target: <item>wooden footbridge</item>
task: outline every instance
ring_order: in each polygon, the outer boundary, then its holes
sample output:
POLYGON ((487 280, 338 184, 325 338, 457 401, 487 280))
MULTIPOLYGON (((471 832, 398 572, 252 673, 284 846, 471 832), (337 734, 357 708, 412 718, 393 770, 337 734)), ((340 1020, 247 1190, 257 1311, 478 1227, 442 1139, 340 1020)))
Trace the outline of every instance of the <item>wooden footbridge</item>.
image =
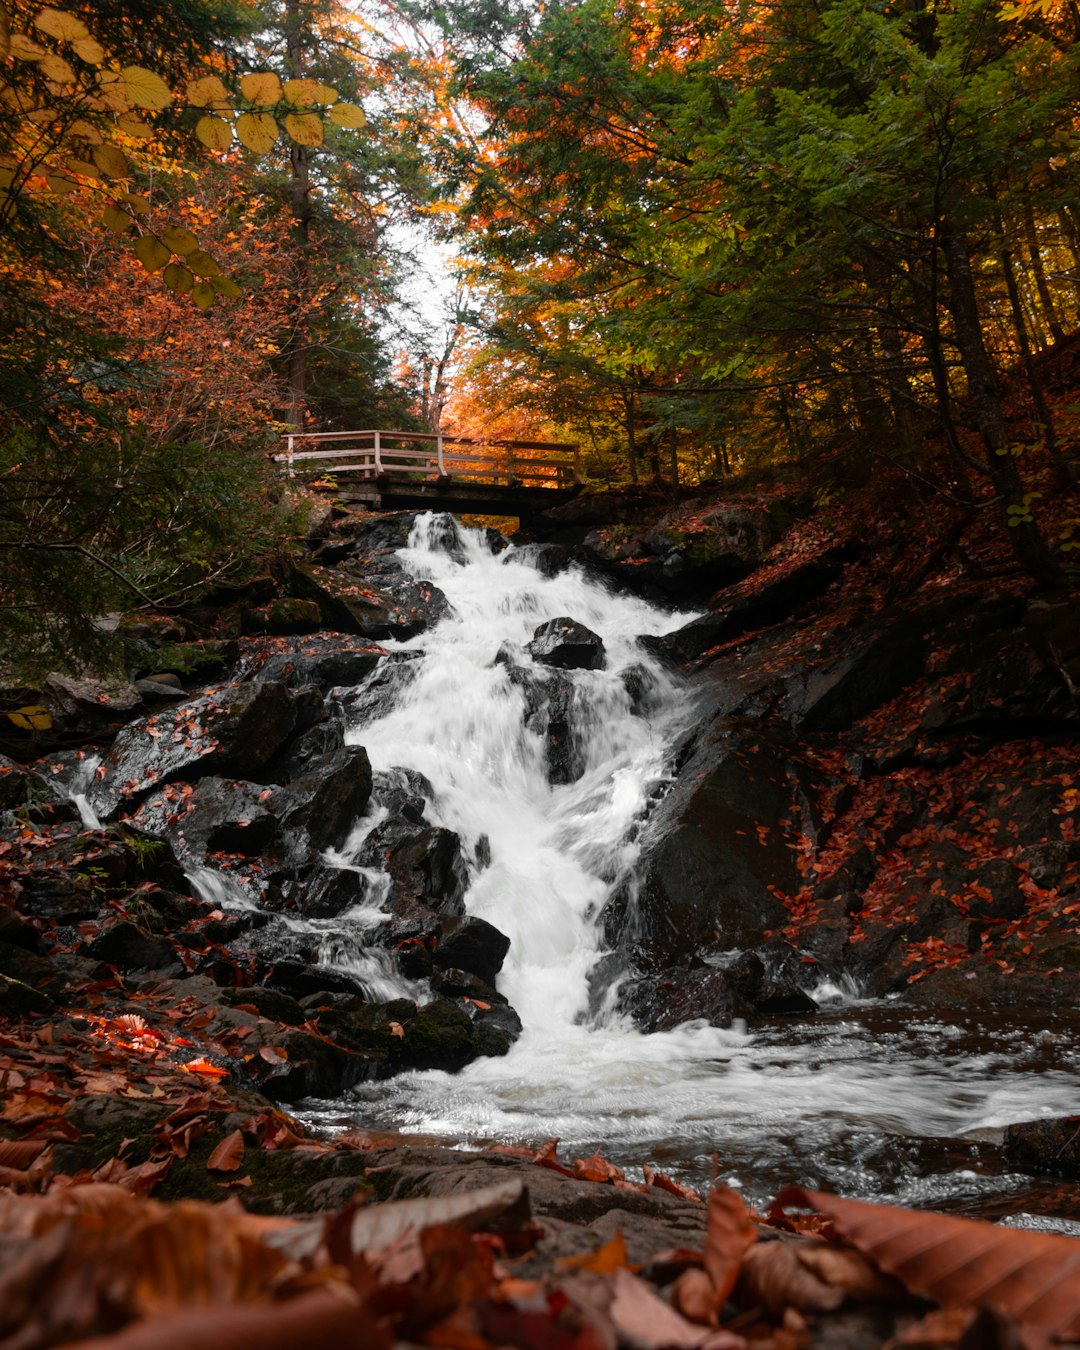
POLYGON ((300 476, 328 483, 346 500, 367 505, 371 509, 432 509, 463 513, 520 516, 550 507, 576 495, 582 489, 577 445, 559 442, 492 440, 432 433, 375 430, 288 434, 285 451, 274 456, 290 479, 300 476))

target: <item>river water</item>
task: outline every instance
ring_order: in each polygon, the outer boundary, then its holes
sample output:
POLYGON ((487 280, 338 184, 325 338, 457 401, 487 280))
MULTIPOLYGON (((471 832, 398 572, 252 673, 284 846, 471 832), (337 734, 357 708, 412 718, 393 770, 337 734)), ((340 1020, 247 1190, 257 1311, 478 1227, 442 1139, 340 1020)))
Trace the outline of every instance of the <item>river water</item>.
MULTIPOLYGON (((714 1171, 759 1199, 791 1180, 916 1204, 978 1203, 1024 1186, 1005 1174, 996 1141, 1007 1122, 1076 1111, 1080 1038, 1075 1020, 1034 1027, 952 1025, 826 985, 815 993, 822 1009, 816 1019, 720 1029, 697 1023, 647 1036, 610 1013, 590 1015, 588 974, 604 951, 596 920, 612 888, 637 861, 636 834, 650 800, 669 778, 672 747, 695 717, 690 694, 636 644, 637 635, 666 633, 688 621, 631 596, 612 594, 575 569, 545 578, 522 549, 493 554, 481 533, 461 529, 445 516, 420 517, 402 557, 410 571, 443 590, 453 614, 417 638, 387 646, 419 654, 391 709, 351 730, 349 740, 366 747, 374 769, 408 768, 424 773, 436 791, 428 816, 460 834, 468 856, 482 856, 487 837, 491 864, 477 870, 465 900, 468 912, 487 919, 512 939, 498 987, 522 1017, 524 1033, 506 1058, 481 1059, 459 1074, 413 1073, 355 1090, 348 1100, 313 1105, 307 1118, 322 1127, 398 1131, 468 1146, 498 1141, 538 1143, 557 1135, 566 1157, 600 1150, 620 1165, 649 1161, 690 1182, 705 1184, 714 1171), (525 667, 532 663, 522 649, 539 623, 569 615, 603 636, 608 660, 603 671, 574 671, 573 718, 586 772, 572 785, 549 785, 542 736, 526 727, 523 693, 494 657, 507 642, 525 667), (624 673, 642 665, 652 692, 649 716, 633 715, 624 673)), ((335 862, 349 866, 373 823, 362 820, 335 862)), ((384 971, 370 970, 384 998, 401 990, 384 971)), ((366 921, 377 923, 377 892, 366 921)))

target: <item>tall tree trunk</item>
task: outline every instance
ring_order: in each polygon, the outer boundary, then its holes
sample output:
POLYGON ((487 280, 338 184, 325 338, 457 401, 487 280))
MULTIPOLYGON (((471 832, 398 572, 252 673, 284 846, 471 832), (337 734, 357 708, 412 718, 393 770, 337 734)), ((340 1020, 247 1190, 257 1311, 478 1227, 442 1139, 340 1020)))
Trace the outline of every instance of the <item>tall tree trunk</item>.
POLYGON ((1042 429, 1044 444, 1054 467, 1055 475, 1062 486, 1067 486, 1070 480, 1057 440, 1052 413, 1047 403, 1024 320, 1024 313, 1013 265, 1013 259, 1002 230, 999 254, 1008 293, 1016 337, 1037 417, 1042 429))
POLYGON ((1029 201, 1023 204, 1023 218, 1031 270, 1044 318, 1054 343, 1061 342, 1064 338, 1064 333, 1053 297, 1050 291, 1044 266, 1033 209, 1029 201))
MULTIPOLYGON (((311 268, 310 154, 306 147, 292 143, 290 147, 290 209, 292 220, 291 236, 294 256, 293 280, 294 292, 291 327, 286 346, 289 402, 287 424, 295 431, 303 431, 307 412, 308 364, 310 336, 307 306, 311 268)), ((286 40, 285 70, 287 79, 303 78, 305 69, 304 42, 304 19, 301 0, 286 0, 285 10, 286 40)))
POLYGON ((947 219, 942 222, 940 236, 946 262, 950 300, 956 340, 968 385, 969 400, 976 425, 985 446, 987 474, 994 486, 1012 548, 1025 571, 1040 584, 1059 587, 1064 581, 1063 569, 1047 547, 1034 520, 1011 525, 1009 507, 1015 508, 1011 516, 1026 514, 1023 486, 1012 452, 1000 400, 996 373, 985 345, 967 239, 959 227, 947 219))
POLYGON ((638 459, 635 393, 631 390, 623 393, 624 417, 624 424, 627 441, 629 471, 632 484, 636 485, 639 480, 639 463, 638 459))
POLYGON ((673 426, 669 432, 669 454, 670 480, 673 490, 677 491, 680 483, 680 470, 678 454, 678 432, 673 426))

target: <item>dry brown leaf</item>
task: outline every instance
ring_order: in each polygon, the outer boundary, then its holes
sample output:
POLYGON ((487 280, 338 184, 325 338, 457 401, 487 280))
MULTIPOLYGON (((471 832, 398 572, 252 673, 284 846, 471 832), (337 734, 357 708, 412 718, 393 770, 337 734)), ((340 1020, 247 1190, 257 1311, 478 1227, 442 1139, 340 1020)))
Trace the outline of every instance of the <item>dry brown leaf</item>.
POLYGON ((613 1279, 614 1295, 609 1309, 611 1319, 623 1337, 638 1346, 649 1347, 653 1350, 699 1350, 707 1344, 711 1350, 745 1350, 746 1341, 737 1334, 714 1330, 690 1322, 655 1293, 649 1286, 623 1268, 615 1272, 613 1279))
POLYGON ((709 1196, 705 1254, 705 1269, 713 1284, 715 1291, 714 1309, 718 1311, 728 1299, 735 1285, 745 1255, 757 1240, 757 1231, 748 1214, 741 1194, 732 1187, 716 1186, 709 1196))
POLYGON ((679 1197, 701 1203, 702 1197, 695 1189, 680 1183, 646 1163, 642 1168, 645 1182, 648 1186, 663 1190, 679 1197))
POLYGON ((623 1172, 605 1159, 597 1152, 585 1159, 574 1159, 572 1165, 575 1178, 598 1182, 611 1182, 624 1179, 623 1172))
POLYGON ((131 1326, 116 1335, 80 1342, 80 1350, 192 1350, 237 1350, 238 1346, 258 1346, 260 1350, 308 1350, 313 1346, 333 1346, 337 1350, 390 1350, 392 1339, 364 1308, 345 1301, 341 1295, 321 1291, 307 1294, 283 1304, 261 1304, 223 1308, 182 1311, 131 1326))
POLYGON ((208 1170, 222 1172, 238 1171, 243 1162, 245 1147, 241 1130, 235 1130, 221 1141, 210 1154, 206 1165, 208 1170))
POLYGON ((717 1306, 715 1286, 704 1269, 692 1267, 682 1271, 672 1287, 671 1300, 674 1307, 690 1320, 708 1325, 714 1325, 717 1306))
POLYGON ((989 1305, 1017 1323, 1042 1330, 1063 1340, 1080 1339, 1080 1242, 1073 1238, 997 1227, 981 1221, 849 1200, 792 1186, 778 1197, 778 1205, 798 1205, 816 1210, 830 1218, 838 1235, 899 1280, 909 1291, 945 1307, 989 1305))
POLYGON ((19 1140, 15 1141, 0 1140, 0 1168, 24 1171, 39 1159, 49 1146, 46 1141, 19 1140))
POLYGON ((798 1242, 775 1241, 750 1248, 745 1255, 735 1290, 738 1301, 745 1306, 759 1306, 772 1317, 779 1320, 788 1308, 809 1312, 831 1311, 840 1306, 845 1296, 844 1290, 830 1285, 800 1260, 798 1242))

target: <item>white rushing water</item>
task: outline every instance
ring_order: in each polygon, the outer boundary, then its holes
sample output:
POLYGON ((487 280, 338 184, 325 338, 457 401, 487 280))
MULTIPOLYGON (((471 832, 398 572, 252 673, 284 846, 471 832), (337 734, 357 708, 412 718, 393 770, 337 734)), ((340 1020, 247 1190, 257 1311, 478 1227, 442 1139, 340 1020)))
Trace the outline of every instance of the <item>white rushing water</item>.
MULTIPOLYGON (((828 1181, 851 1192, 918 1195, 919 1165, 906 1166, 895 1138, 979 1136, 1014 1120, 1075 1110, 1076 1075, 1059 1066, 1076 1051, 1058 1042, 1049 1066, 1038 1037, 1013 1033, 972 1054, 964 1031, 924 1020, 915 1026, 887 1010, 864 1010, 835 988, 822 991, 826 1013, 816 1022, 751 1034, 697 1023, 647 1036, 617 1018, 589 1018, 588 975, 603 951, 596 920, 614 883, 635 867, 635 832, 657 787, 666 780, 673 743, 694 719, 689 696, 635 642, 638 635, 667 633, 687 621, 635 598, 610 593, 574 568, 548 579, 531 565, 527 550, 492 555, 479 532, 453 531, 446 517, 420 517, 403 557, 410 570, 442 589, 454 612, 430 630, 392 648, 423 653, 390 711, 350 731, 350 741, 365 746, 375 771, 401 766, 424 773, 436 791, 428 816, 459 834, 472 857, 483 835, 490 843, 490 864, 476 872, 466 898, 467 911, 490 921, 512 940, 498 987, 521 1016, 524 1033, 506 1058, 481 1059, 459 1074, 417 1073, 358 1089, 354 1109, 332 1108, 314 1113, 323 1122, 398 1129, 460 1141, 563 1139, 567 1153, 601 1147, 616 1160, 655 1159, 700 1181, 715 1149, 722 1174, 759 1188, 787 1180, 828 1181), (540 735, 525 727, 523 694, 494 657, 505 642, 523 649, 539 623, 570 615, 602 636, 608 657, 604 671, 571 671, 585 773, 572 785, 549 785, 540 735), (634 716, 622 673, 644 663, 656 684, 649 716, 634 716)), ((956 1186, 975 1185, 967 1154, 941 1165, 956 1186)), ((372 823, 361 821, 352 850, 372 823)))

